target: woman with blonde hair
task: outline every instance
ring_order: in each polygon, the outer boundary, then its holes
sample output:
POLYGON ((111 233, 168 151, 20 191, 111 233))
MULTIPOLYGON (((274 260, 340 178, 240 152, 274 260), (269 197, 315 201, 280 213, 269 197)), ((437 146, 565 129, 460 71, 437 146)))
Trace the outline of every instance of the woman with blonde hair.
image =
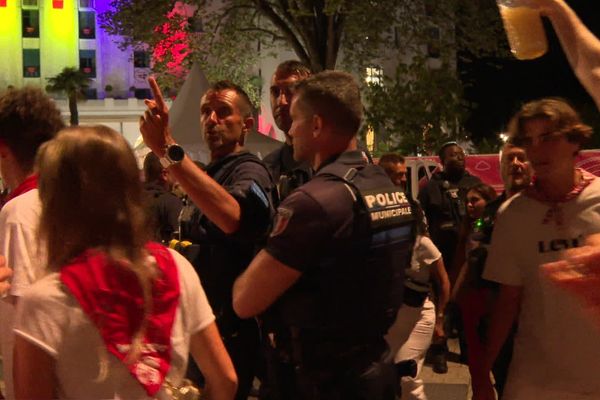
POLYGON ((40 237, 48 251, 48 274, 30 287, 19 303, 16 326, 14 370, 15 393, 18 398, 48 399, 53 398, 170 398, 172 387, 181 384, 186 370, 188 351, 192 354, 206 378, 205 395, 215 399, 232 399, 236 390, 237 378, 230 359, 219 336, 214 317, 198 278, 190 264, 180 255, 156 243, 150 242, 142 205, 142 189, 135 157, 122 135, 104 126, 68 128, 42 147, 36 161, 39 172, 39 189, 42 206, 40 237))

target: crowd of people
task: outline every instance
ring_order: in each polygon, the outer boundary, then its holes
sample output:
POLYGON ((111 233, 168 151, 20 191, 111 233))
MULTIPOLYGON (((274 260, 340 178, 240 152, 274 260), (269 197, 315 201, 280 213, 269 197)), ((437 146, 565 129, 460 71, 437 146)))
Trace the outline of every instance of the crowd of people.
MULTIPOLYGON (((427 398, 420 374, 427 357, 437 373, 447 373, 447 336, 457 334, 471 375, 473 400, 600 399, 600 343, 597 339, 600 322, 600 180, 575 166, 575 156, 593 132, 564 99, 546 98, 525 103, 508 123, 509 139, 499 154, 504 190, 500 195, 465 169, 465 152, 456 141, 439 147, 440 166, 414 201, 407 189, 407 161, 399 154, 385 154, 375 166, 356 143, 364 109, 356 79, 344 71, 313 72, 299 61, 287 61, 279 65, 271 79, 270 98, 276 125, 286 134, 283 146, 262 160, 243 149, 244 140, 254 127, 251 102, 242 87, 225 80, 211 85, 198 104, 203 137, 211 153, 208 166, 197 165, 177 143, 169 128, 169 111, 156 80, 148 79, 154 96, 140 120, 140 131, 150 152, 144 161, 142 182, 134 154, 122 136, 106 126, 65 127, 55 103, 37 88, 12 89, 0 94, 0 173, 10 192, 0 212, 0 342, 6 399, 97 398, 176 398, 193 393, 212 399, 247 399, 259 381, 257 397, 264 400, 382 400, 427 398), (187 194, 184 202, 170 192, 175 183, 187 194), (404 368, 411 359, 415 368, 405 375, 404 368)), ((532 0, 551 21, 575 73, 600 107, 600 43, 562 0, 532 0)))

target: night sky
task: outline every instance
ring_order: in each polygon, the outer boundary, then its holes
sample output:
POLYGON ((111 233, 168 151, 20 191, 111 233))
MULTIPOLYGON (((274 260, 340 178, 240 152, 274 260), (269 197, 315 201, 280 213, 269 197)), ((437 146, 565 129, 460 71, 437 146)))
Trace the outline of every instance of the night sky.
MULTIPOLYGON (((566 99, 578 109, 587 123, 595 127, 595 139, 592 147, 600 147, 600 115, 593 102, 578 82, 569 65, 550 23, 546 19, 545 26, 549 44, 549 51, 543 56, 533 61, 520 61, 515 59, 499 60, 480 59, 468 64, 459 64, 460 74, 467 80, 474 83, 467 88, 465 93, 467 100, 475 105, 465 125, 468 131, 472 133, 472 139, 477 142, 482 138, 494 136, 504 129, 508 120, 523 102, 547 96, 558 96, 566 99)), ((600 0, 570 0, 568 2, 590 30, 600 37, 600 0)))

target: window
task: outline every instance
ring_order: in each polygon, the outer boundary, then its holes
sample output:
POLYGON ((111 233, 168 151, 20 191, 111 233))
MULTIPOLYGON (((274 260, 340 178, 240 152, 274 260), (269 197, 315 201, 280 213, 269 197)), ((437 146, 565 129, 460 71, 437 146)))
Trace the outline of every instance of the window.
POLYGON ((79 0, 79 8, 94 8, 95 4, 94 5, 94 0, 79 0))
POLYGON ((7 1, 5 0, 0 0, 0 7, 6 7, 7 5, 7 1))
POLYGON ((64 5, 64 1, 62 0, 53 0, 52 2, 53 8, 58 9, 62 9, 64 5))
POLYGON ((150 67, 150 53, 145 51, 134 51, 134 67, 137 68, 146 68, 150 67))
POLYGON ((367 67, 366 70, 366 75, 365 80, 367 84, 383 85, 383 69, 380 67, 367 67))
POLYGON ((79 39, 95 39, 95 12, 91 11, 79 11, 79 39))
POLYGON ((23 37, 34 38, 39 38, 39 11, 35 10, 23 9, 22 12, 22 27, 23 31, 22 33, 23 37))
POLYGON ((40 77, 40 53, 39 49, 23 49, 23 76, 27 78, 35 78, 40 77))
POLYGON ((79 50, 80 58, 80 70, 87 76, 91 78, 96 78, 96 59, 95 50, 79 50))
POLYGON ((38 0, 22 0, 22 6, 25 7, 38 7, 38 0))

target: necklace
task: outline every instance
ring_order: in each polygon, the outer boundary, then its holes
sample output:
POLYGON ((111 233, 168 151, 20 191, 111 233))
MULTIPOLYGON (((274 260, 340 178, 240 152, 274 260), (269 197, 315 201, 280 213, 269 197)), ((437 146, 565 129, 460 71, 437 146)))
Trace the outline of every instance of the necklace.
POLYGON ((578 168, 575 171, 580 177, 579 181, 574 184, 573 188, 559 199, 552 199, 540 190, 538 186, 535 183, 526 190, 525 194, 545 204, 549 205, 549 209, 547 210, 541 224, 548 224, 554 221, 559 228, 564 227, 564 217, 561 205, 577 197, 596 177, 596 176, 578 168))

